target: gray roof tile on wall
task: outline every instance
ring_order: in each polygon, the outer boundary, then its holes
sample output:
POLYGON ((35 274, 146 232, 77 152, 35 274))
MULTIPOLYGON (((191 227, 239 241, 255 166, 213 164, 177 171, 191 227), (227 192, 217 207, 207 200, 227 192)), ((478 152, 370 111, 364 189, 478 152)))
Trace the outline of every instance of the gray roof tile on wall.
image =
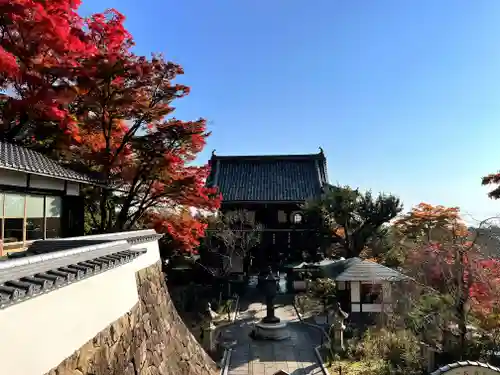
POLYGON ((466 361, 462 361, 449 364, 441 367, 430 374, 431 375, 438 375, 442 374, 444 375, 449 371, 456 368, 463 367, 472 366, 476 368, 470 372, 472 372, 484 374, 486 372, 479 371, 486 368, 492 371, 487 373, 500 373, 500 368, 493 366, 489 364, 480 362, 472 361, 466 361))
POLYGON ((0 169, 8 169, 20 171, 26 173, 30 173, 66 180, 89 184, 98 184, 99 182, 89 177, 66 168, 55 161, 38 152, 13 144, 0 141, 0 169))
MULTIPOLYGON (((78 247, 66 250, 64 254, 55 252, 29 256, 23 259, 7 260, 0 263, 0 310, 11 305, 84 279, 132 261, 147 251, 146 249, 130 249, 131 244, 124 241, 115 241, 92 246, 78 247)), ((77 243, 75 241, 75 246, 82 245, 77 243)))
POLYGON ((224 201, 303 201, 310 198, 316 197, 321 194, 323 185, 326 181, 326 160, 322 154, 300 155, 253 156, 213 156, 211 162, 211 173, 206 185, 218 187, 224 201))

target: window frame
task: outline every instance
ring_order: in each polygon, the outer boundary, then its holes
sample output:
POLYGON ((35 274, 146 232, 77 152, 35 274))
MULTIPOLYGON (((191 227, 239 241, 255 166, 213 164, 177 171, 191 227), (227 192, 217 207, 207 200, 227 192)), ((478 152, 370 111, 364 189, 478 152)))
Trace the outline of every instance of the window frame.
POLYGON ((300 211, 295 211, 290 214, 290 222, 295 225, 299 225, 303 223, 304 221, 304 216, 302 212, 300 211), (297 222, 296 218, 300 218, 299 219, 297 222))
POLYGON ((360 302, 363 304, 376 304, 381 303, 383 296, 383 289, 381 283, 369 282, 360 282, 360 302))
MULTIPOLYGON (((60 214, 59 218, 62 225, 62 218, 63 214, 62 210, 63 202, 63 195, 53 194, 47 192, 37 191, 19 191, 7 189, 8 190, 0 190, 0 195, 4 196, 0 203, 0 240, 3 242, 4 252, 6 251, 5 247, 8 246, 22 245, 23 248, 29 243, 39 240, 43 240, 47 239, 47 214, 46 210, 47 204, 47 198, 54 198, 59 200, 60 206, 60 214), (28 196, 43 197, 43 238, 39 239, 29 240, 27 238, 27 220, 29 219, 27 216, 27 208, 28 196), (23 219, 23 227, 22 241, 8 242, 4 242, 5 230, 5 219, 23 219), (22 218, 21 217, 5 216, 5 195, 8 194, 22 196, 24 205, 23 210, 24 214, 22 218)), ((50 237, 54 239, 58 237, 50 237)))
POLYGON ((13 191, 4 191, 0 193, 3 194, 3 210, 2 215, 3 213, 2 220, 3 218, 2 225, 2 238, 1 236, 2 241, 5 241, 4 234, 5 236, 5 219, 23 219, 22 231, 23 232, 22 237, 23 237, 21 241, 8 242, 4 242, 4 246, 6 244, 26 243, 26 209, 27 193, 21 193, 13 191), (14 195, 23 196, 23 217, 21 218, 17 216, 5 216, 5 208, 6 196, 7 194, 14 195))

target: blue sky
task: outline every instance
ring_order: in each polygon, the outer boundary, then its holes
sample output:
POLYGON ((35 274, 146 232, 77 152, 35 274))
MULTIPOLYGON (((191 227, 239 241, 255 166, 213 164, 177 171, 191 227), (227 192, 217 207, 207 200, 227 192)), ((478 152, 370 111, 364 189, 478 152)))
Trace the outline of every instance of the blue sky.
POLYGON ((457 205, 469 216, 480 218, 500 213, 500 203, 487 198, 485 189, 480 186, 481 176, 500 169, 500 22, 500 0, 480 0, 315 0, 310 2, 291 0, 186 0, 182 1, 154 0, 83 0, 80 14, 84 15, 110 8, 116 8, 127 16, 126 26, 136 39, 136 53, 163 52, 166 57, 183 65, 187 73, 178 81, 192 87, 192 94, 177 103, 176 117, 184 119, 207 118, 213 133, 199 161, 207 161, 213 148, 220 154, 258 154, 315 153, 322 145, 328 158, 330 181, 362 188, 394 193, 401 197, 407 208, 422 201, 434 204, 457 205))

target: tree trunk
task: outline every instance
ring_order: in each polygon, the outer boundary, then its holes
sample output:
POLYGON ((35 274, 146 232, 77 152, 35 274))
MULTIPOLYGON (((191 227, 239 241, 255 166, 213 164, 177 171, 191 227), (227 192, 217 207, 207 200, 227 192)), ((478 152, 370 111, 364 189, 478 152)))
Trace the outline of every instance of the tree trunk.
POLYGON ((464 250, 458 247, 455 261, 457 274, 456 275, 457 296, 456 299, 456 311, 458 322, 459 339, 459 343, 460 359, 463 360, 465 355, 466 344, 467 324, 467 313, 465 308, 466 296, 467 291, 465 290, 464 275, 464 250))
POLYGON ((128 204, 125 204, 121 209, 119 213, 113 226, 115 232, 116 231, 124 231, 127 222, 128 216, 128 212, 130 208, 128 204))
POLYGON ((101 193, 102 193, 100 201, 100 217, 101 215, 100 222, 100 233, 104 233, 108 231, 107 225, 108 219, 108 209, 107 205, 109 196, 108 190, 106 189, 102 189, 101 193))
POLYGON ((460 360, 464 360, 466 347, 466 336, 467 332, 466 321, 466 316, 464 308, 464 302, 462 301, 458 303, 457 310, 458 316, 459 322, 458 320, 459 340, 460 360))

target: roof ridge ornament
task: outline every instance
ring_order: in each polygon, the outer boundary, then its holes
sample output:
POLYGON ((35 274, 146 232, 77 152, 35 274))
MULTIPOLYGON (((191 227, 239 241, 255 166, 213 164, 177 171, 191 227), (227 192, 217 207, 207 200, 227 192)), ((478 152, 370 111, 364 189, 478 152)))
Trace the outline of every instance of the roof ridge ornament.
POLYGON ((212 152, 212 157, 217 155, 214 154, 216 153, 216 149, 213 149, 212 152))
POLYGON ((321 156, 322 155, 324 154, 324 151, 322 147, 320 146, 319 148, 321 156))

